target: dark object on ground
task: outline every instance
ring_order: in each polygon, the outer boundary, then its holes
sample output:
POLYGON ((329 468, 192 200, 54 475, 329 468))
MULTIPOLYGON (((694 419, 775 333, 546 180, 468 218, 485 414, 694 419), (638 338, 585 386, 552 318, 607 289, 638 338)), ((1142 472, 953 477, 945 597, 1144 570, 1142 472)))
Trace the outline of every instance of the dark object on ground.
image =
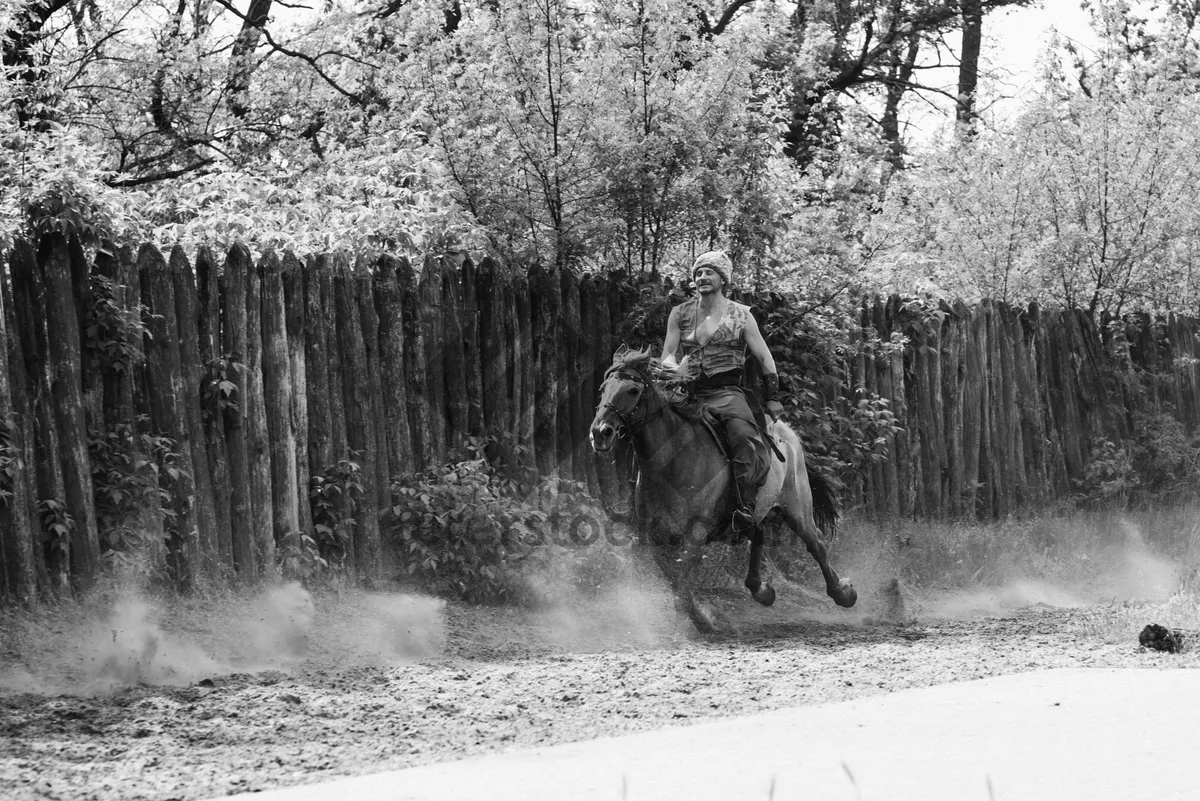
POLYGON ((1142 647, 1172 653, 1178 653, 1184 649, 1185 643, 1193 632, 1189 632, 1176 628, 1169 629, 1157 624, 1147 624, 1139 635, 1139 642, 1142 647))

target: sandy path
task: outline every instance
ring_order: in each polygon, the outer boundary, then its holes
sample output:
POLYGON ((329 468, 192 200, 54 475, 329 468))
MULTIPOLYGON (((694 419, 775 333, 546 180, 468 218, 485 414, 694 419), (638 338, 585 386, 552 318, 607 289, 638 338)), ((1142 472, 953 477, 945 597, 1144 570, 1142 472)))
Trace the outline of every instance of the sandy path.
POLYGON ((52 688, 0 694, 0 784, 11 799, 196 799, 417 765, 531 745, 563 743, 791 706, 857 698, 903 689, 1057 667, 1197 666, 1196 656, 1140 652, 1129 626, 1139 615, 1128 606, 976 608, 964 602, 927 611, 911 626, 871 624, 862 611, 842 613, 821 599, 793 592, 772 610, 762 610, 738 594, 714 592, 708 598, 735 623, 727 637, 699 641, 674 615, 666 598, 652 593, 603 599, 590 609, 537 614, 503 609, 421 606, 421 614, 436 617, 436 631, 420 629, 412 617, 396 622, 401 635, 381 624, 346 626, 344 602, 335 615, 317 600, 314 626, 287 669, 230 674, 201 631, 192 633, 197 656, 177 670, 178 687, 139 686, 81 695, 56 693, 52 688), (417 650, 362 649, 363 637, 376 646, 389 635, 422 639, 417 650), (420 657, 431 646, 437 655, 420 657))

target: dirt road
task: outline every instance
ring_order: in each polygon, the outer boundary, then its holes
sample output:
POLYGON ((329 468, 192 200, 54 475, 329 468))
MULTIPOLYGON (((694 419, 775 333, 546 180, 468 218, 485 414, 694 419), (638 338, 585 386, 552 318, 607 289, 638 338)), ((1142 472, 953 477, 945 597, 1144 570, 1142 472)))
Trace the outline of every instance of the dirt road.
MULTIPOLYGON (((795 705, 824 703, 915 687, 1055 667, 1197 666, 1196 656, 1139 652, 1135 633, 1142 614, 1130 604, 1062 607, 1029 601, 1038 594, 1008 590, 927 600, 908 626, 877 622, 870 608, 837 611, 826 600, 790 588, 772 610, 762 610, 738 592, 712 591, 706 598, 731 624, 727 636, 698 640, 662 594, 622 592, 567 608, 538 613, 366 597, 317 600, 299 614, 312 616, 299 635, 274 628, 276 656, 291 647, 293 657, 267 670, 265 652, 222 661, 221 648, 247 641, 251 631, 214 612, 205 616, 206 631, 186 615, 104 633, 115 643, 128 636, 123 663, 109 653, 78 651, 54 682, 26 671, 19 682, 10 675, 0 696, 0 784, 10 799, 196 799, 423 764, 523 746, 569 742, 795 705), (110 681, 101 687, 89 659, 110 681), (112 687, 113 675, 134 686, 112 687), (180 686, 143 686, 160 680, 180 686)), ((51 634, 80 641, 81 633, 65 626, 51 634)), ((262 613, 255 624, 270 624, 270 614, 262 613)))

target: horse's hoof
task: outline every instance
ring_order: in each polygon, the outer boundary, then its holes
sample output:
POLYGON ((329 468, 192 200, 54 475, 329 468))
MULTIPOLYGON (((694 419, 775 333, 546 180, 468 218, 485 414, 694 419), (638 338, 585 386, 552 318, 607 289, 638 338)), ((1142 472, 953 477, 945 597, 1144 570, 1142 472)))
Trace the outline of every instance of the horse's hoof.
POLYGON ((717 634, 720 628, 714 616, 710 610, 702 608, 699 604, 695 604, 689 610, 689 616, 694 626, 701 635, 710 636, 717 634))
POLYGON ((854 606, 857 600, 857 592, 853 586, 849 581, 843 580, 839 588, 830 594, 837 605, 846 608, 850 608, 854 606))
POLYGON ((752 593, 752 596, 756 602, 765 607, 772 606, 776 599, 776 593, 771 585, 764 583, 759 591, 752 593))

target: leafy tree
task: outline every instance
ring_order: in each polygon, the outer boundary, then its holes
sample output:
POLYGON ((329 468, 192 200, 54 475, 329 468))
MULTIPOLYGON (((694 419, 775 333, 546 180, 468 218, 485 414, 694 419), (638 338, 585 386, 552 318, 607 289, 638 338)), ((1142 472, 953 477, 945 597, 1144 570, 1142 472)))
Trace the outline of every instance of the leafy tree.
POLYGON ((1190 47, 1185 36, 1160 50, 1128 47, 1128 28, 1112 26, 1114 16, 1101 14, 1101 22, 1110 25, 1098 60, 1075 66, 1075 82, 1060 59, 1047 59, 1041 92, 1012 125, 969 142, 943 145, 919 174, 891 185, 886 210, 872 225, 871 238, 885 253, 872 277, 897 286, 925 280, 928 287, 963 298, 989 297, 1018 302, 1032 299, 1116 314, 1133 306, 1160 309, 1193 308, 1199 296, 1192 268, 1198 231, 1194 213, 1200 168, 1194 119, 1198 110, 1195 79, 1179 67, 1190 47))

